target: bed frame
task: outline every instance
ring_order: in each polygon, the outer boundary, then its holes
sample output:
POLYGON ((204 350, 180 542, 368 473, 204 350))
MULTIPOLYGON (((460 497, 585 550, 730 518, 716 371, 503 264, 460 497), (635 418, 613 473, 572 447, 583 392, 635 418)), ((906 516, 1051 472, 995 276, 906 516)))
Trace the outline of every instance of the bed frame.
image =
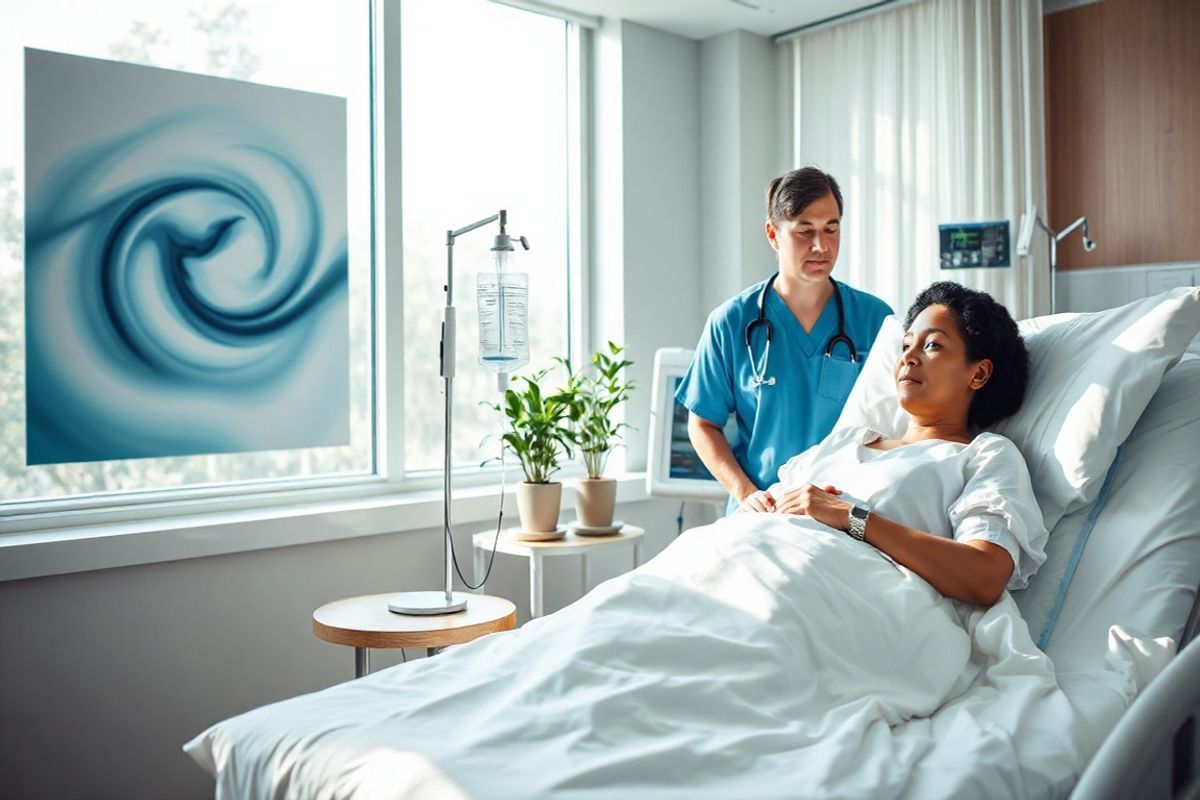
POLYGON ((1134 797, 1147 797, 1146 788, 1155 769, 1165 762, 1170 768, 1170 797, 1179 800, 1197 800, 1200 796, 1200 777, 1195 770, 1196 740, 1196 717, 1200 700, 1200 644, 1194 643, 1200 624, 1200 587, 1181 638, 1179 652, 1129 708, 1088 765, 1071 795, 1072 800, 1121 800, 1134 797))

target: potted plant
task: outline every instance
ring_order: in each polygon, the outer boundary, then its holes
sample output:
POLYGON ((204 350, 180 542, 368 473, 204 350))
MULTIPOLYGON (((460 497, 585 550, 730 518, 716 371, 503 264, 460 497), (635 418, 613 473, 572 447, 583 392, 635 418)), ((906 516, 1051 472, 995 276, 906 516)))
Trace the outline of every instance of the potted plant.
POLYGON ((562 490, 561 482, 550 482, 551 475, 558 470, 561 458, 572 458, 570 418, 578 407, 569 391, 559 390, 549 395, 543 395, 539 383, 551 370, 547 368, 526 376, 518 376, 513 380, 523 382, 524 387, 519 391, 511 387, 505 391, 503 410, 509 429, 501 437, 505 446, 520 459, 525 479, 517 488, 516 492, 522 532, 516 538, 552 538, 544 534, 557 532, 562 490))
POLYGON ((606 528, 612 526, 616 499, 616 480, 602 475, 609 456, 619 444, 622 429, 630 426, 613 421, 616 408, 628 399, 635 386, 634 382, 624 379, 623 371, 634 363, 621 357, 624 348, 610 341, 606 352, 599 350, 591 355, 592 374, 570 374, 566 393, 571 396, 574 407, 572 415, 573 441, 582 453, 588 476, 576 482, 576 513, 580 525, 587 528, 606 528))

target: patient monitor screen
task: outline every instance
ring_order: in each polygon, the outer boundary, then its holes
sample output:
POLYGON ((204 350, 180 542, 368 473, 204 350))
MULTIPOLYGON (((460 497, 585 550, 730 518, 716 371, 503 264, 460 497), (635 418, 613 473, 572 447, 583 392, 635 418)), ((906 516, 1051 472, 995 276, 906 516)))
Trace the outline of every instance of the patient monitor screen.
MULTIPOLYGON (((688 434, 689 411, 675 400, 675 395, 684 379, 693 355, 693 351, 680 348, 661 348, 655 353, 647 470, 647 491, 653 496, 692 498, 724 503, 728 494, 706 467, 693 447, 688 434)), ((730 414, 723 431, 731 446, 736 446, 736 419, 730 414)))
POLYGON ((940 244, 940 268, 945 269, 1007 267, 1011 265, 1009 249, 1009 228, 1008 221, 948 224, 939 226, 940 244))
MULTIPOLYGON (((698 480, 715 480, 703 463, 693 447, 688 434, 688 409, 675 401, 669 448, 668 474, 670 478, 698 480)), ((673 398, 684 377, 675 376, 670 384, 670 393, 673 398)))

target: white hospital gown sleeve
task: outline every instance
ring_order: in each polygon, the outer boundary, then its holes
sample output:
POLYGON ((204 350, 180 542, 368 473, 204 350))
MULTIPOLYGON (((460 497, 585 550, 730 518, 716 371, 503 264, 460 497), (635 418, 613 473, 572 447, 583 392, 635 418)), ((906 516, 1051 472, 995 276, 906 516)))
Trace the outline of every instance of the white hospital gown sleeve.
POLYGON ((966 467, 966 480, 962 493, 948 510, 955 540, 961 542, 980 540, 992 542, 1004 548, 1012 557, 1014 569, 1007 586, 1010 591, 1024 588, 1046 558, 1044 549, 1048 534, 1044 526, 1041 511, 1035 499, 1027 466, 1016 446, 1006 438, 985 432, 972 444, 975 450, 966 467))

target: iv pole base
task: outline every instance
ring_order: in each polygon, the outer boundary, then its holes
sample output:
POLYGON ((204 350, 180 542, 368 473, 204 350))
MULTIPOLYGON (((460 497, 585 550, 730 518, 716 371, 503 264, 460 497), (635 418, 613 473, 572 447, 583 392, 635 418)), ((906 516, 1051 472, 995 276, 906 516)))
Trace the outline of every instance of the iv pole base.
POLYGON ((468 596, 463 593, 453 592, 448 600, 445 591, 418 591, 401 593, 389 598, 388 605, 389 611, 399 614, 429 616, 462 612, 467 608, 468 596))

